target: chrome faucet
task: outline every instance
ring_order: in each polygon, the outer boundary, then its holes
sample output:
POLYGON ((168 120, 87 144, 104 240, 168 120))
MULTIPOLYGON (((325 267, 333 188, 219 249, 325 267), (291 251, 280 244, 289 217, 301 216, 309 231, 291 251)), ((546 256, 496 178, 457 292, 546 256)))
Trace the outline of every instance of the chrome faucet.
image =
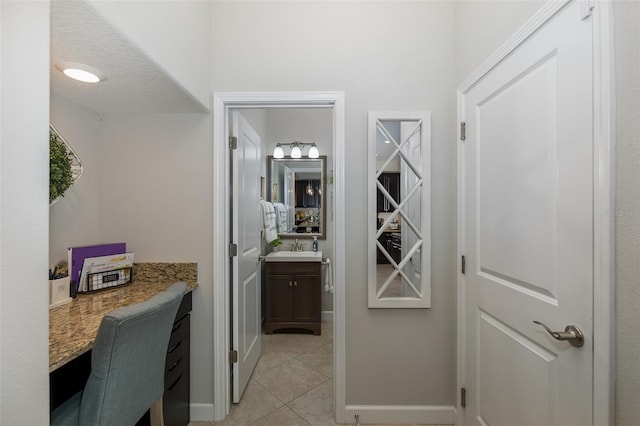
POLYGON ((297 238, 294 243, 292 245, 291 251, 303 251, 304 248, 302 243, 299 243, 299 242, 297 238))

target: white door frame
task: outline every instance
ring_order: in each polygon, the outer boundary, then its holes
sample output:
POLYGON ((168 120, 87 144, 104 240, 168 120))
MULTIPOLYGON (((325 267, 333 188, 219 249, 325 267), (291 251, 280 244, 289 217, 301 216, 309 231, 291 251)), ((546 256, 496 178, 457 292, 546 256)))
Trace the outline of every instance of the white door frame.
POLYGON ((333 164, 334 176, 334 196, 333 200, 334 228, 334 256, 332 260, 334 275, 334 392, 336 417, 340 422, 344 422, 346 397, 345 370, 345 288, 346 274, 345 259, 346 255, 345 178, 344 162, 345 158, 345 92, 231 92, 229 93, 214 93, 213 106, 214 121, 213 138, 213 203, 214 207, 213 224, 213 305, 214 312, 213 323, 214 421, 224 420, 230 409, 230 374, 228 350, 230 341, 229 322, 229 261, 228 244, 230 240, 229 219, 230 190, 228 135, 228 109, 235 107, 289 107, 330 106, 334 112, 333 164))
MULTIPOLYGON (((615 123, 614 118, 615 94, 613 50, 612 3, 608 0, 596 2, 592 12, 593 26, 594 90, 594 153, 593 168, 594 190, 594 259, 593 378, 593 425, 613 425, 615 412, 615 231, 615 168, 614 159, 615 123)), ((492 69, 565 6, 571 0, 551 1, 547 3, 517 32, 460 85, 457 91, 457 112, 458 122, 463 121, 464 111, 463 96, 492 69)), ((464 179, 462 167, 462 142, 458 133, 457 158, 458 230, 457 255, 457 389, 464 387, 465 380, 464 357, 464 335, 465 331, 464 304, 464 276, 461 272, 461 256, 465 254, 463 213, 465 208, 462 192, 464 179)), ((457 392, 456 414, 456 425, 464 424, 464 410, 461 406, 460 392, 457 392)))

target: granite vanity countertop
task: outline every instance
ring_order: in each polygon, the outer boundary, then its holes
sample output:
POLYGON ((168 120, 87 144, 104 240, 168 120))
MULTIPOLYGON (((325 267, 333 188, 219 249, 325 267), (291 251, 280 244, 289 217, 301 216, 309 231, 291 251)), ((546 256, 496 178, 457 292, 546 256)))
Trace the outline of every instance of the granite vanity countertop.
POLYGON ((72 302, 50 309, 49 314, 49 372, 53 371, 82 354, 92 349, 95 338, 101 321, 105 314, 115 309, 144 301, 164 290, 177 281, 184 281, 187 285, 187 292, 193 291, 197 286, 197 264, 186 264, 194 266, 195 274, 169 279, 168 274, 155 267, 149 268, 153 273, 146 274, 145 267, 141 268, 144 275, 136 274, 136 267, 134 263, 134 282, 111 289, 103 290, 91 293, 79 294, 72 302), (158 281, 152 281, 154 276, 158 281))

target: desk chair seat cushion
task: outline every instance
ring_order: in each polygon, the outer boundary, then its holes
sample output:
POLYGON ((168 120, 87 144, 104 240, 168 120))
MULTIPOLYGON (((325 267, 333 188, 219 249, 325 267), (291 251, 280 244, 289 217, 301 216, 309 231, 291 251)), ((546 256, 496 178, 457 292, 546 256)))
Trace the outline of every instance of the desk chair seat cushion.
MULTIPOLYGON (((164 373, 167 347, 177 311, 186 289, 186 284, 181 282, 174 284, 165 291, 156 295, 144 302, 119 309, 105 315, 102 321, 93 347, 91 372, 82 394, 79 407, 75 401, 69 401, 54 411, 52 418, 52 425, 58 417, 58 411, 67 418, 73 418, 72 409, 77 406, 79 411, 77 424, 96 426, 133 426, 164 392, 164 373)), ((72 400, 79 398, 77 394, 72 400)))

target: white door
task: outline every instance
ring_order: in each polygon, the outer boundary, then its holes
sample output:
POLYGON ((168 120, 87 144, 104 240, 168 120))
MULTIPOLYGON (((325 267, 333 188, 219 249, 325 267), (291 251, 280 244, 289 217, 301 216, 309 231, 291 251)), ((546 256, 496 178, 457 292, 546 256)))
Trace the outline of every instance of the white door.
POLYGON ((578 1, 566 6, 487 74, 461 98, 467 139, 462 143, 462 222, 462 243, 467 266, 463 281, 463 385, 466 390, 466 407, 463 412, 464 424, 497 426, 592 425, 593 315, 593 124, 592 17, 582 20, 578 1), (564 331, 567 325, 576 325, 585 336, 584 347, 574 347, 567 341, 557 341, 540 326, 533 323, 537 320, 545 323, 554 331, 564 331))
POLYGON ((232 151, 232 197, 232 241, 237 244, 237 256, 232 258, 232 349, 237 351, 237 362, 232 364, 233 387, 233 402, 237 404, 240 400, 261 353, 261 297, 259 265, 260 245, 259 217, 258 213, 260 197, 261 143, 260 138, 240 114, 236 110, 232 115, 232 133, 237 139, 237 149, 232 151))

